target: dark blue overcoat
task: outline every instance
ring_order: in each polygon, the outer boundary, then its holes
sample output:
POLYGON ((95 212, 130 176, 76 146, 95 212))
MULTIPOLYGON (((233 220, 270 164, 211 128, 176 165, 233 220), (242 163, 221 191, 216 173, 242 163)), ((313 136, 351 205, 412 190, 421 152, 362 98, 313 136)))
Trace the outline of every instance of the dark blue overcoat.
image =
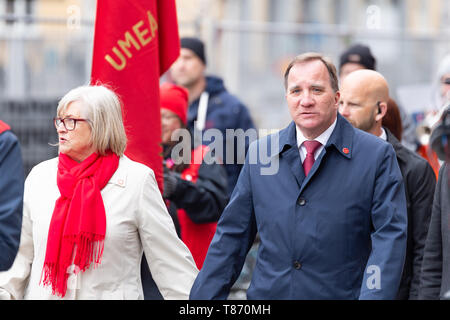
POLYGON ((247 253, 258 231, 261 240, 255 268, 247 295, 249 299, 395 299, 398 289, 405 257, 407 221, 405 193, 401 174, 392 145, 377 137, 354 128, 338 114, 337 124, 327 144, 315 162, 308 177, 304 176, 296 138, 296 127, 293 122, 278 135, 273 135, 260 139, 251 145, 237 184, 230 201, 219 221, 216 233, 211 244, 204 264, 193 286, 191 293, 191 299, 226 299, 231 286, 240 273, 247 253), (263 156, 265 149, 270 156, 270 162, 263 156))

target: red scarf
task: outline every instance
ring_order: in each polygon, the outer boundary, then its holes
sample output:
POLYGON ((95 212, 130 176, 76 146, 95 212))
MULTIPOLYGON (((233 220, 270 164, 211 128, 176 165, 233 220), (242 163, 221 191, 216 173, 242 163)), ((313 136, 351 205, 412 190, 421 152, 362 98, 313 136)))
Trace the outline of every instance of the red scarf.
POLYGON ((80 163, 73 160, 65 154, 60 153, 57 176, 57 184, 61 195, 56 201, 49 229, 46 253, 43 270, 43 277, 42 281, 44 286, 51 285, 52 293, 64 297, 66 293, 68 275, 67 268, 74 264, 83 272, 89 268, 93 261, 95 267, 101 263, 106 229, 106 216, 102 197, 100 192, 106 185, 118 167, 119 157, 111 152, 104 156, 99 156, 96 152, 80 163))
POLYGON ((5 131, 10 130, 10 126, 4 122, 0 120, 0 134, 4 132, 5 131))

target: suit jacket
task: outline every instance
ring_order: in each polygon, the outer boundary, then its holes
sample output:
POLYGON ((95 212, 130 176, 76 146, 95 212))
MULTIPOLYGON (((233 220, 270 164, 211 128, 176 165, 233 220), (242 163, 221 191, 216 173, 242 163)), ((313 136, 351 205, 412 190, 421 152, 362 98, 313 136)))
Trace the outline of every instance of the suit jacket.
POLYGON ((419 299, 427 299, 434 300, 442 298, 450 291, 450 223, 449 219, 450 215, 450 165, 447 163, 441 167, 435 192, 431 219, 423 257, 422 269, 419 293, 419 299))
POLYGON ((256 233, 259 232, 260 242, 256 264, 247 296, 251 299, 395 299, 398 290, 405 256, 407 220, 405 195, 402 177, 392 146, 379 138, 354 128, 342 116, 338 115, 337 124, 325 147, 315 162, 308 176, 304 176, 296 139, 296 126, 293 122, 277 135, 268 136, 251 144, 245 163, 230 201, 222 215, 202 269, 193 285, 190 296, 194 299, 225 299, 231 286, 238 276, 256 233), (264 154, 265 150, 269 150, 270 161, 257 155, 264 154))
POLYGON ((414 152, 403 146, 389 130, 385 128, 387 136, 387 141, 393 145, 399 165, 404 181, 405 186, 408 220, 407 245, 405 264, 397 299, 417 299, 418 295, 423 254, 432 208, 436 178, 433 170, 427 161, 414 152))
MULTIPOLYGON (((68 288, 65 299, 133 299, 143 299, 140 273, 140 264, 143 251, 145 251, 149 267, 163 297, 167 299, 187 299, 192 284, 198 272, 189 250, 178 238, 172 220, 168 214, 151 169, 124 156, 120 159, 118 168, 108 183, 101 191, 106 213, 106 232, 102 260, 100 266, 77 273, 74 269, 69 269, 68 288)), ((56 199, 61 195, 56 183, 58 157, 38 164, 30 173, 25 182, 24 209, 21 240, 18 254, 11 269, 0 274, 0 299, 61 299, 52 294, 51 288, 42 286, 40 282, 47 244, 48 230, 56 199)))

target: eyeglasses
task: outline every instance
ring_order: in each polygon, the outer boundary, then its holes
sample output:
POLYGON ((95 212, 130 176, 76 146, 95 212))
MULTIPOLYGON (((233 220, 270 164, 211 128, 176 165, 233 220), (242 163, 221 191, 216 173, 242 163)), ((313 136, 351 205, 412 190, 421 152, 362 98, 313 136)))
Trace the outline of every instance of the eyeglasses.
POLYGON ((161 120, 163 120, 167 121, 172 119, 179 118, 178 116, 174 114, 175 115, 161 115, 161 120))
POLYGON ((445 78, 442 80, 442 84, 449 85, 450 85, 450 78, 445 78))
POLYGON ((56 117, 55 119, 54 117, 54 124, 56 129, 58 129, 62 122, 66 130, 70 131, 75 130, 77 121, 85 121, 89 122, 89 120, 87 119, 65 118, 60 118, 56 117))

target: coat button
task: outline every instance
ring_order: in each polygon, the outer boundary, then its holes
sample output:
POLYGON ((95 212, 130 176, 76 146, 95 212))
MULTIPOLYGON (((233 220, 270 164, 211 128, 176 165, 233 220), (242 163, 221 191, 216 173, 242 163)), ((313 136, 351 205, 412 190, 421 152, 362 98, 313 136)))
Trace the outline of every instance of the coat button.
POLYGON ((303 198, 299 198, 297 203, 299 204, 297 205, 304 206, 306 204, 306 200, 303 198))
POLYGON ((294 263, 294 267, 296 270, 300 270, 302 267, 301 263, 299 261, 295 261, 294 263))

